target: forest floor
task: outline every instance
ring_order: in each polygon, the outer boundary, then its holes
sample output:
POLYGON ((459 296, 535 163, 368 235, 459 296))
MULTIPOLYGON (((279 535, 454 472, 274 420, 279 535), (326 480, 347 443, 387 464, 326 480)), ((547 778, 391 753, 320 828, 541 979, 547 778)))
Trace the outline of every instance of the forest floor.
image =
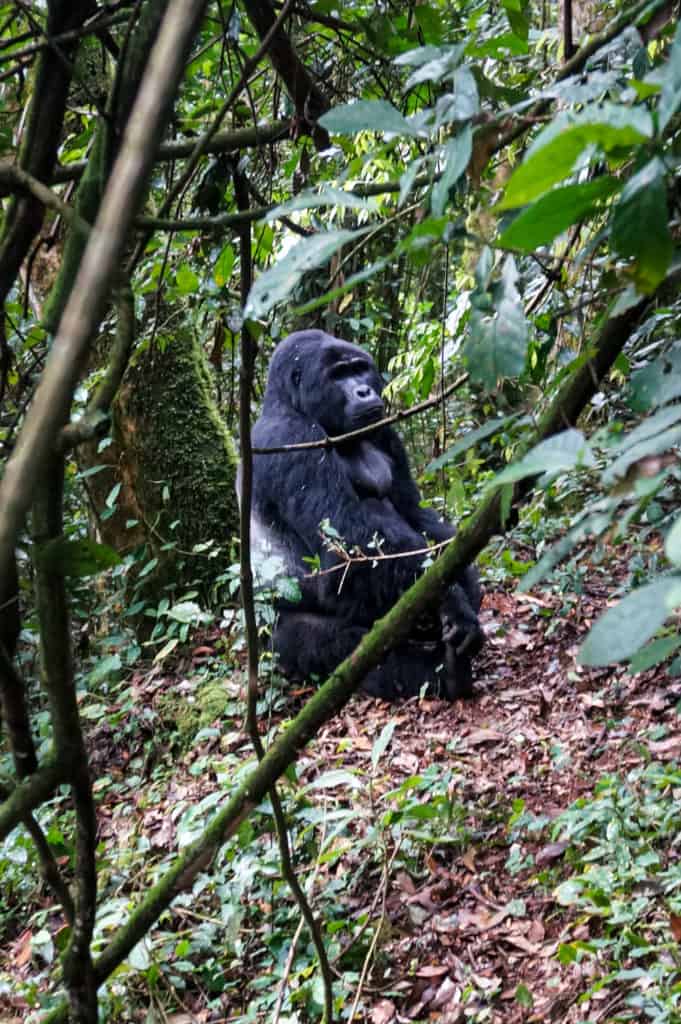
MULTIPOLYGON (((355 1020, 379 1024, 421 1021, 511 1024, 539 1021, 598 1024, 647 1018, 627 1010, 627 1000, 646 992, 647 969, 636 972, 636 943, 622 943, 614 971, 613 944, 617 945, 617 900, 633 903, 646 891, 635 921, 622 918, 621 936, 632 934, 670 968, 665 993, 678 990, 681 919, 671 912, 662 888, 641 867, 627 891, 624 875, 611 876, 612 904, 598 913, 598 897, 566 906, 557 894, 558 886, 584 867, 568 839, 551 832, 551 822, 577 800, 592 801, 599 780, 681 760, 681 682, 658 669, 630 676, 623 669, 583 670, 575 663, 580 641, 612 591, 594 577, 581 596, 566 603, 559 595, 527 596, 487 588, 483 615, 489 643, 477 664, 476 699, 464 702, 416 700, 392 706, 357 695, 298 759, 298 779, 310 803, 329 813, 326 831, 332 831, 334 814, 346 821, 321 858, 298 859, 319 913, 329 918, 328 893, 333 893, 333 919, 343 922, 333 961, 344 972, 350 945, 358 951, 351 987, 346 981, 342 1021, 360 990, 355 1020)), ((92 735, 102 843, 133 852, 133 837, 143 836, 152 857, 171 856, 178 843, 178 809, 210 798, 220 757, 227 749, 239 765, 251 752, 239 721, 217 722, 216 737, 175 762, 171 773, 145 790, 132 742, 126 748, 124 718, 135 713, 112 702, 107 713, 119 724, 93 723, 92 735), (130 795, 121 811, 121 786, 129 784, 130 795)), ((270 970, 262 951, 236 959, 220 1013, 189 985, 178 1004, 143 1019, 193 1024, 242 1019, 249 1006, 249 987, 270 970)), ((29 981, 36 926, 14 932, 0 959, 0 1022, 15 1024, 29 1009, 21 985, 29 981)), ((171 687, 190 694, 195 664, 213 656, 210 638, 181 664, 134 673, 135 706, 150 715, 171 687)), ((635 865, 641 850, 655 848, 655 840, 635 838, 631 806, 623 815, 636 853, 617 845, 618 813, 606 810, 598 836, 585 825, 582 846, 601 870, 609 871, 607 848, 635 865)), ((679 865, 678 824, 656 852, 656 871, 679 865)), ((280 1022, 319 1019, 309 1012, 283 1014, 280 1022)), ((274 1020, 253 1004, 249 1019, 274 1020)), ((261 937, 268 929, 265 910, 254 929, 261 937)), ((252 906, 243 916, 242 929, 253 919, 252 906)), ((283 971, 277 985, 296 984, 283 971)), ((191 906, 177 920, 186 927, 191 906)), ((658 1020, 680 1020, 671 1013, 658 1020)))
MULTIPOLYGON (((316 764, 332 759, 342 737, 351 737, 352 757, 369 759, 372 742, 390 717, 398 722, 391 743, 389 786, 394 789, 406 777, 424 773, 433 762, 455 768, 454 788, 472 835, 470 845, 448 857, 444 846, 426 857, 424 873, 418 879, 399 871, 386 888, 384 911, 391 939, 383 946, 400 997, 376 998, 369 1015, 373 1024, 418 1020, 455 1024, 472 1019, 510 1024, 522 1021, 588 1022, 593 1024, 619 1019, 632 983, 600 982, 589 998, 586 994, 603 971, 596 956, 563 964, 556 958, 560 947, 600 938, 603 921, 595 914, 566 912, 553 894, 564 873, 561 862, 569 843, 547 841, 546 829, 520 832, 516 865, 509 870, 513 808, 528 818, 553 819, 581 797, 590 797, 601 776, 627 773, 656 759, 664 762, 681 759, 681 682, 670 681, 663 670, 628 676, 622 668, 585 671, 575 663, 579 645, 593 618, 606 603, 607 592, 591 587, 566 615, 559 599, 487 592, 484 616, 489 642, 477 666, 477 699, 467 702, 412 701, 394 709, 359 697, 322 733, 316 744, 316 764), (542 869, 553 866, 552 878, 541 877, 542 869)), ((681 936, 661 894, 645 912, 648 927, 666 926, 673 945, 681 936)), ((667 854, 678 862, 678 846, 667 854)))

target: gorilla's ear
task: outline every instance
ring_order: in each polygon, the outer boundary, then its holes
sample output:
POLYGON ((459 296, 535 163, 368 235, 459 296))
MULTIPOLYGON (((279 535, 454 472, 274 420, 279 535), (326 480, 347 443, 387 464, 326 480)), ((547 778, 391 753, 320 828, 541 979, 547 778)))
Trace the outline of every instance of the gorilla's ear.
POLYGON ((298 388, 300 384, 301 380, 301 372, 300 368, 296 367, 292 370, 291 377, 291 383, 294 388, 298 388))

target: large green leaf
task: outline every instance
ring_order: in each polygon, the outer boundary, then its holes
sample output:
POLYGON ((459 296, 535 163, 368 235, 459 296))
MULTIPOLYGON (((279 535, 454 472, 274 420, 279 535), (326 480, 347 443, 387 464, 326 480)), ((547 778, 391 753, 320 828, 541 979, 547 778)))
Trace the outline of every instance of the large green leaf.
POLYGON ((370 198, 363 198, 344 190, 331 187, 324 187, 320 192, 303 192, 289 200, 275 207, 267 213, 266 220, 272 220, 277 219, 296 211, 326 206, 335 206, 352 209, 374 211, 378 208, 377 200, 370 198))
POLYGON ((245 317, 256 319, 265 315, 278 303, 287 298, 306 272, 323 265, 344 245, 366 233, 367 229, 358 230, 342 230, 316 234, 301 241, 290 250, 272 267, 260 276, 251 289, 244 312, 245 317))
POLYGON ((665 553, 670 562, 676 566, 681 568, 681 515, 674 523, 671 529, 665 539, 665 553))
POLYGON ((469 322, 469 337, 462 352, 466 358, 471 379, 481 384, 488 390, 494 390, 501 379, 520 375, 525 365, 529 332, 522 305, 516 286, 517 273, 513 259, 509 256, 504 265, 501 285, 492 310, 473 309, 469 322))
POLYGON ((602 481, 607 486, 611 485, 619 478, 624 477, 630 467, 644 458, 665 453, 673 448, 681 442, 681 426, 676 426, 662 432, 633 445, 617 458, 602 474, 602 481))
POLYGON ((633 410, 640 412, 666 403, 681 397, 681 345, 677 345, 656 360, 633 375, 629 395, 629 403, 633 410))
POLYGON ((618 455, 638 444, 656 436, 675 424, 681 419, 681 404, 658 410, 654 415, 648 417, 635 428, 622 436, 612 448, 612 452, 618 455))
POLYGON ((415 126, 411 125, 391 103, 383 100, 361 100, 353 103, 342 104, 333 108, 319 118, 319 123, 331 133, 350 135, 367 130, 379 132, 387 131, 402 135, 414 136, 417 132, 415 126))
POLYGON ((517 462, 512 464, 495 476, 492 482, 493 486, 517 481, 526 477, 547 473, 552 474, 569 470, 579 466, 593 466, 595 462, 594 456, 582 433, 574 428, 570 428, 539 443, 517 462))
POLYGON ((82 577, 99 573, 120 564, 121 559, 117 552, 112 548, 87 538, 72 540, 57 538, 38 547, 37 556, 41 567, 47 571, 65 576, 82 577))
POLYGON ((639 291, 646 293, 652 292, 665 277, 673 255, 673 243, 669 227, 664 165, 659 158, 654 158, 627 183, 614 209, 610 239, 613 250, 623 256, 636 259, 634 278, 639 291))
POLYGON ((498 244, 503 247, 528 252, 547 244, 572 225, 599 208, 600 203, 622 186, 614 177, 606 176, 589 182, 570 185, 550 191, 520 213, 499 238, 498 244))
POLYGON ((676 112, 681 104, 681 24, 678 24, 674 41, 665 69, 661 93, 658 106, 658 129, 661 135, 671 118, 676 112))
POLYGON ((445 94, 438 99, 435 108, 435 127, 438 128, 445 124, 458 121, 467 121, 476 116, 479 110, 479 94, 476 80, 470 69, 466 66, 457 69, 453 78, 453 91, 445 94))
POLYGON ((637 589, 603 614, 593 626, 580 651, 579 662, 586 666, 603 666, 632 657, 659 629, 674 609, 681 604, 681 577, 672 576, 654 582, 637 589))
POLYGON ((621 153, 648 140, 653 132, 651 115, 641 108, 633 108, 611 104, 590 105, 580 112, 567 111, 561 114, 540 134, 531 147, 522 165, 516 169, 509 181, 504 198, 497 208, 509 209, 525 205, 565 178, 573 169, 577 159, 587 146, 594 145, 606 153, 621 153))
POLYGON ((439 217, 443 213, 448 199, 449 193, 466 169, 470 160, 472 149, 472 131, 470 125, 465 125, 454 139, 449 140, 445 147, 443 158, 443 170, 440 178, 433 187, 431 199, 431 208, 434 216, 439 217))

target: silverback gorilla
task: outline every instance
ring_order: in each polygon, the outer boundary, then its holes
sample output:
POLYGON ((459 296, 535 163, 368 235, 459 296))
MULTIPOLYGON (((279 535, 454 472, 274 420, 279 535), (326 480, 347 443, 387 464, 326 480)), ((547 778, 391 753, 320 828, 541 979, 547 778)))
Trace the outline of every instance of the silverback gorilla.
MULTIPOLYGON (((280 601, 273 641, 283 673, 299 678, 315 674, 324 678, 354 649, 375 620, 384 614, 422 571, 423 553, 388 560, 353 562, 349 570, 311 575, 303 558, 318 555, 325 570, 340 560, 324 543, 319 524, 327 518, 349 551, 359 548, 364 554, 381 553, 422 552, 428 541, 439 542, 453 537, 455 528, 439 519, 434 510, 422 507, 402 443, 393 429, 385 426, 358 440, 334 447, 255 455, 254 463, 252 523, 254 541, 282 555, 287 571, 299 579, 302 598, 296 605, 280 601)), ((293 333, 277 345, 271 361, 262 412, 252 434, 255 447, 267 448, 345 434, 380 420, 384 414, 381 379, 372 359, 360 348, 316 329, 293 333)), ((392 651, 362 682, 364 691, 387 700, 414 695, 427 683, 430 692, 452 698, 472 695, 471 658, 483 644, 478 618, 481 598, 477 572, 469 566, 445 595, 436 618, 415 628, 413 637, 392 651)))

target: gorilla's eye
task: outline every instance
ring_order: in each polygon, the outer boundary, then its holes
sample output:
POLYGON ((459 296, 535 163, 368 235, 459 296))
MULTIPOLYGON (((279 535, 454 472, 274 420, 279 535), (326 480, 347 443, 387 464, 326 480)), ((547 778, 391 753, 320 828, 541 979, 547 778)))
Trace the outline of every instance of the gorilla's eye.
POLYGON ((291 375, 291 382, 294 387, 298 387, 300 383, 301 379, 301 372, 299 368, 295 368, 291 375))

